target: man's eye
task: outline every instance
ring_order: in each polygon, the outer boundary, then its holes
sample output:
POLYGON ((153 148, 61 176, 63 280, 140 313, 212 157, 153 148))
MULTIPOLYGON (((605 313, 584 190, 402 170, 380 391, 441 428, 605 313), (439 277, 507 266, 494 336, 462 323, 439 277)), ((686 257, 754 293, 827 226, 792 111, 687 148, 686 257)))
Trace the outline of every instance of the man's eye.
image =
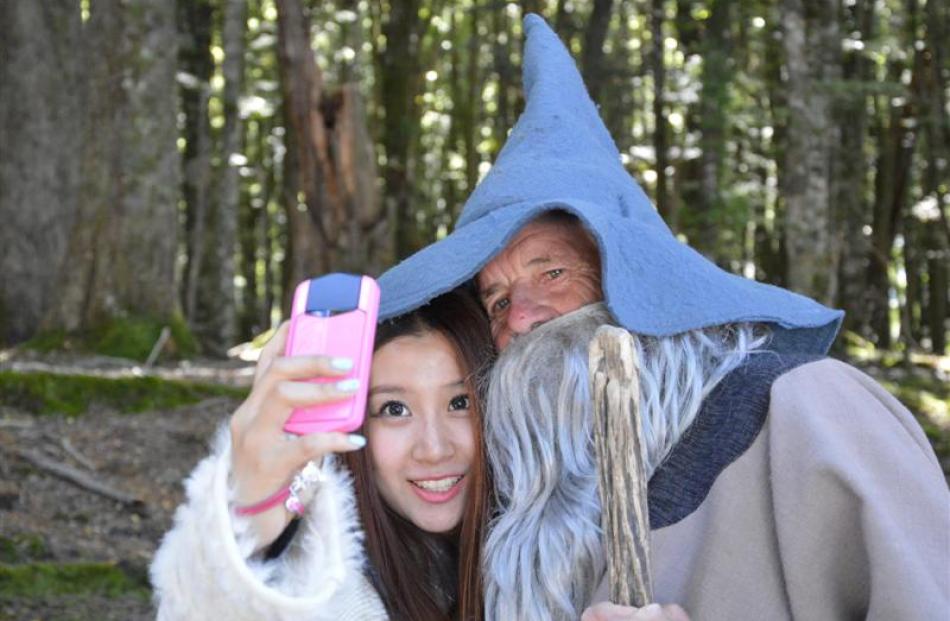
POLYGON ((559 278, 564 272, 564 268, 557 268, 550 270, 546 271, 545 274, 548 278, 548 279, 553 280, 559 278))
POLYGON ((510 304, 509 298, 501 298, 492 304, 492 311, 496 313, 505 310, 510 304))
POLYGON ((388 401, 380 407, 376 415, 382 417, 405 417, 410 415, 410 412, 407 406, 403 403, 396 401, 388 401))
POLYGON ((468 410, 470 407, 470 397, 464 394, 462 395, 458 395, 452 398, 449 405, 449 411, 464 410, 468 410))

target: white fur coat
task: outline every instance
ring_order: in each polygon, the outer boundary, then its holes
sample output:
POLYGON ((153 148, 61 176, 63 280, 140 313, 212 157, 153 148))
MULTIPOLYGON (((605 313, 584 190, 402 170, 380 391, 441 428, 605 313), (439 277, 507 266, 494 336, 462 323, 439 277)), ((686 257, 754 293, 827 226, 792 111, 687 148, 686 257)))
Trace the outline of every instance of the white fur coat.
POLYGON ((226 427, 218 432, 211 455, 201 461, 186 481, 186 501, 176 512, 173 528, 165 536, 150 568, 159 621, 227 619, 231 621, 252 620, 334 621, 379 620, 388 618, 378 596, 362 572, 364 557, 350 476, 334 459, 324 459, 322 483, 310 502, 294 539, 277 559, 265 561, 252 554, 256 544, 247 519, 235 515, 230 509, 232 491, 229 486, 230 443, 226 427))

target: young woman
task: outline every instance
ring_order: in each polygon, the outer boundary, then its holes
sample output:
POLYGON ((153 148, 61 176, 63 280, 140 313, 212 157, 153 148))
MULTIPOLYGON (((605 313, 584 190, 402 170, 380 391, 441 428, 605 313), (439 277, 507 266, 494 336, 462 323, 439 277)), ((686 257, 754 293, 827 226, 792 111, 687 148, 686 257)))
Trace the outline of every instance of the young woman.
POLYGON ((479 570, 483 526, 487 520, 489 487, 481 431, 478 391, 480 373, 487 368, 493 351, 487 322, 478 304, 465 293, 453 292, 414 312, 378 326, 363 436, 334 433, 288 436, 281 427, 293 408, 345 397, 355 388, 346 382, 318 384, 303 381, 316 376, 333 377, 345 372, 348 362, 318 357, 282 357, 287 327, 283 326, 262 353, 252 393, 233 415, 229 429, 220 432, 211 455, 199 464, 186 483, 187 498, 157 553, 151 569, 160 619, 390 619, 423 620, 482 619, 482 593, 479 570), (295 519, 278 494, 310 461, 321 466, 306 471, 317 483, 298 495, 305 511, 295 519))

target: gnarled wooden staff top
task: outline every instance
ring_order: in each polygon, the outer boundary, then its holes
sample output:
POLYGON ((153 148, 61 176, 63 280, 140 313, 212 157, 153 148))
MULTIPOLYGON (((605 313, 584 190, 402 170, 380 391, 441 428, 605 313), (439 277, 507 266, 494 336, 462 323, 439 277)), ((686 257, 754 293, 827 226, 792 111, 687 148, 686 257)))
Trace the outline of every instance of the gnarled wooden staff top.
POLYGON ((650 561, 650 531, 647 498, 647 478, 644 470, 639 405, 639 364, 632 334, 624 329, 612 326, 602 326, 596 332, 589 346, 589 371, 594 407, 593 418, 594 438, 598 467, 598 485, 602 509, 601 517, 611 601, 618 604, 641 607, 653 601, 650 561))

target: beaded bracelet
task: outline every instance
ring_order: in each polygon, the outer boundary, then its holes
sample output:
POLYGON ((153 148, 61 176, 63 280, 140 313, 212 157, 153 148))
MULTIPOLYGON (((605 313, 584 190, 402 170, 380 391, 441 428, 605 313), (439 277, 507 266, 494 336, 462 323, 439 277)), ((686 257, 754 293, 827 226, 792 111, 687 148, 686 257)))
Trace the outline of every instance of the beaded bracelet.
POLYGON ((310 461, 300 472, 295 475, 290 485, 259 502, 248 506, 235 507, 235 514, 242 516, 253 516, 268 510, 279 504, 283 503, 287 511, 296 516, 302 516, 306 509, 305 501, 301 498, 307 490, 316 482, 322 481, 322 473, 314 461, 310 461))

